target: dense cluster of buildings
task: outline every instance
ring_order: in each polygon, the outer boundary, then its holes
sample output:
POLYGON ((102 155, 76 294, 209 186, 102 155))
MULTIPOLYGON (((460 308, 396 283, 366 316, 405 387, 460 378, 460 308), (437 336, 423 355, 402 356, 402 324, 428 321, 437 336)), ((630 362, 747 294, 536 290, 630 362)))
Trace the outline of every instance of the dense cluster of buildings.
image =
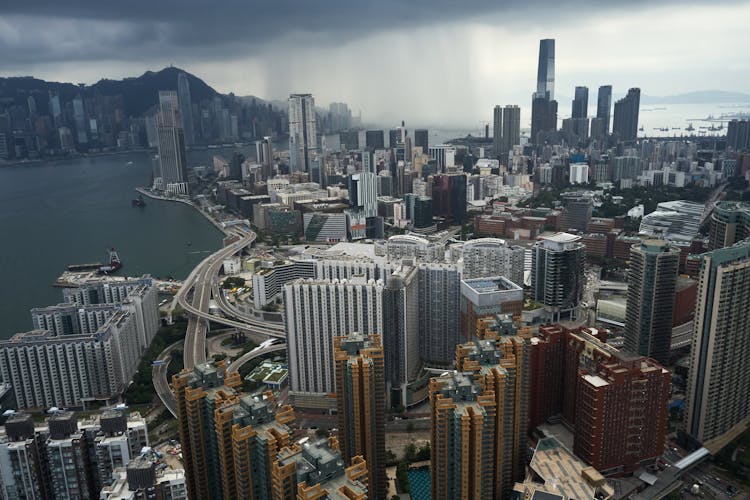
POLYGON ((85 408, 87 404, 98 402, 110 403, 118 398, 132 380, 142 355, 150 344, 160 325, 156 287, 149 275, 141 278, 120 280, 94 279, 74 288, 63 288, 64 303, 30 310, 35 330, 14 335, 11 339, 0 342, 0 375, 4 382, 11 384, 17 409, 42 410, 52 407, 85 408))
POLYGON ((158 498, 168 500, 186 500, 184 470, 166 468, 149 447, 148 431, 145 419, 137 413, 126 414, 121 409, 109 409, 87 419, 77 420, 71 412, 55 412, 42 424, 36 423, 30 414, 14 413, 4 416, 4 426, 0 433, 0 487, 4 498, 46 498, 50 499, 99 498, 106 500, 134 500, 138 498, 158 498))
MULTIPOLYGON (((247 498, 290 500, 300 498, 367 499, 368 484, 376 484, 378 478, 369 483, 369 469, 359 450, 355 435, 348 435, 343 448, 335 437, 320 441, 293 440, 294 409, 289 405, 280 406, 270 391, 260 397, 242 393, 237 389, 241 384, 238 372, 228 373, 223 362, 199 364, 193 371, 186 370, 172 379, 177 402, 179 429, 187 481, 187 491, 190 498, 211 498, 220 499, 247 498)), ((351 383, 356 384, 362 381, 351 381, 351 377, 362 372, 354 369, 347 372, 351 383)), ((374 429, 360 429, 370 435, 374 429)), ((381 390, 375 398, 384 396, 381 390)), ((363 415, 350 415, 354 419, 363 415)))

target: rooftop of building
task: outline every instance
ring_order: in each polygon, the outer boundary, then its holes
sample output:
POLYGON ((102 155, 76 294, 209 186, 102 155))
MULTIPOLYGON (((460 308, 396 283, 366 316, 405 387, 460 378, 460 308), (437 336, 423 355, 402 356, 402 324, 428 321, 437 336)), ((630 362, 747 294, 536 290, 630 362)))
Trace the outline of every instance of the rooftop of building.
POLYGON ((522 288, 508 279, 502 276, 494 276, 490 277, 477 278, 462 280, 462 284, 479 294, 485 294, 506 291, 513 291, 522 290, 522 288))
POLYGON ((570 499, 597 498, 610 498, 615 493, 603 477, 593 467, 588 466, 577 458, 553 437, 547 437, 539 440, 530 464, 531 474, 524 480, 524 485, 536 487, 536 492, 532 498, 536 499, 539 493, 552 496, 542 496, 538 498, 566 498, 570 499))
POLYGON ((580 240, 580 236, 575 235, 568 233, 563 232, 559 232, 549 236, 543 236, 542 239, 544 240, 551 241, 557 243, 571 243, 576 242, 580 240))

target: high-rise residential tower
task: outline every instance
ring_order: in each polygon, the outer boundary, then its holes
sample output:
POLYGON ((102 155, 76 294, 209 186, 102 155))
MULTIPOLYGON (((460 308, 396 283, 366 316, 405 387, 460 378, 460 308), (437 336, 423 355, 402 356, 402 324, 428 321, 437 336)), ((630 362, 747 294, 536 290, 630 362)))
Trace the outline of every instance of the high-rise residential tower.
POLYGON ((492 395, 496 406, 495 439, 493 446, 493 467, 486 472, 493 476, 494 499, 509 498, 514 483, 523 477, 528 445, 526 437, 528 419, 531 371, 530 341, 520 336, 518 326, 509 315, 498 315, 493 317, 480 318, 477 323, 478 340, 457 346, 456 352, 456 367, 459 372, 472 374, 483 395, 492 395))
POLYGON ((750 356, 750 316, 747 311, 750 300, 750 238, 731 246, 702 254, 697 302, 694 323, 694 332, 688 381, 686 416, 686 432, 699 441, 704 442, 744 428, 740 423, 750 416, 750 373, 746 363, 750 356))
POLYGON ((715 203, 713 211, 710 217, 709 240, 709 249, 712 250, 730 246, 749 237, 750 237, 750 204, 733 201, 720 201, 715 203))
POLYGON ((495 469, 496 416, 498 411, 494 395, 491 390, 483 392, 471 373, 461 373, 453 371, 430 379, 431 441, 431 499, 436 500, 447 500, 459 498, 492 498, 496 484, 495 469))
POLYGON ((640 98, 640 88, 631 88, 625 97, 617 101, 614 107, 613 134, 617 136, 620 141, 635 141, 637 138, 640 98))
POLYGON ((612 102, 612 85, 606 85, 604 86, 600 86, 598 90, 597 101, 597 119, 603 120, 603 130, 605 135, 609 133, 612 102))
POLYGON ((557 233, 551 236, 544 237, 532 247, 532 267, 531 278, 532 298, 542 304, 549 314, 552 321, 558 321, 562 318, 577 318, 578 310, 583 297, 585 252, 585 247, 580 241, 581 237, 565 233, 557 233))
POLYGON ((188 194, 188 188, 184 132, 177 92, 173 91, 159 91, 159 110, 156 116, 157 142, 159 156, 160 176, 159 187, 169 194, 188 194))
POLYGON ((460 295, 460 275, 456 265, 433 263, 427 263, 418 265, 419 329, 419 343, 420 357, 426 364, 434 366, 450 366, 454 358, 455 348, 459 341, 460 295))
POLYGON ((185 141, 186 146, 191 146, 195 143, 194 124, 192 114, 192 103, 188 77, 186 73, 182 72, 178 74, 178 93, 179 103, 184 131, 185 141))
POLYGON ((291 94, 289 98, 289 112, 290 158, 292 171, 311 172, 312 163, 317 151, 316 115, 314 99, 311 94, 291 94))
POLYGON ((382 281, 367 280, 361 276, 348 279, 328 281, 298 280, 285 284, 283 290, 290 387, 290 394, 293 398, 295 406, 331 409, 336 404, 329 395, 336 392, 333 349, 333 338, 355 331, 367 335, 383 331, 382 295, 384 285, 382 281))
POLYGON ((680 251, 662 240, 645 240, 631 248, 628 282, 626 317, 624 333, 625 339, 625 347, 628 351, 652 358, 665 365, 669 360, 676 283, 678 274, 680 251))
POLYGON ((588 87, 582 86, 577 86, 575 89, 575 94, 572 106, 572 112, 571 117, 574 119, 585 119, 588 115, 588 103, 589 91, 588 87))
POLYGON ((503 165, 508 165, 508 154, 512 147, 520 143, 520 108, 516 105, 507 105, 503 107, 496 106, 494 110, 494 115, 493 128, 494 134, 493 143, 495 148, 495 152, 503 165))
POLYGON ((383 332, 387 332, 383 340, 387 370, 385 374, 386 384, 389 390, 389 398, 390 406, 408 406, 414 402, 408 387, 409 382, 417 377, 421 366, 419 352, 419 306, 417 268, 409 265, 403 265, 387 277, 386 285, 383 291, 383 332))
POLYGON ((504 240, 496 238, 478 238, 466 242, 451 251, 453 258, 463 265, 463 279, 468 279, 495 276, 503 276, 509 279, 517 285, 523 285, 525 251, 523 247, 509 244, 504 240))
POLYGON ((375 334, 367 336, 355 332, 345 336, 334 338, 334 356, 336 377, 339 430, 339 441, 344 459, 348 465, 352 465, 354 457, 363 456, 368 466, 368 488, 371 498, 386 498, 385 449, 385 407, 386 399, 384 375, 384 355, 380 335, 375 334))

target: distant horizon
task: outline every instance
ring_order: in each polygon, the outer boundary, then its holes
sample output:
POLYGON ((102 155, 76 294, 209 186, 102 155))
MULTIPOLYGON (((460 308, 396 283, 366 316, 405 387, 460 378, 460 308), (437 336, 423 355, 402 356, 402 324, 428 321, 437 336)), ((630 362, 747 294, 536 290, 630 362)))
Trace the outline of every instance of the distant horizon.
MULTIPOLYGON (((695 90, 673 95, 657 96, 646 94, 641 95, 641 109, 661 105, 716 105, 727 104, 742 110, 745 104, 750 112, 750 94, 741 92, 717 89, 709 90, 695 90), (692 102, 679 102, 674 99, 686 98, 697 94, 725 94, 724 98, 714 101, 692 102), (736 96, 740 100, 724 100, 730 96, 736 96), (670 99, 674 102, 662 102, 670 99)), ((174 65, 169 65, 159 69, 146 69, 135 75, 131 75, 120 78, 113 78, 102 76, 92 82, 55 81, 34 75, 5 75, 0 78, 32 78, 52 84, 62 84, 83 85, 90 87, 102 81, 121 81, 137 79, 149 73, 156 74, 168 69, 173 69, 185 72, 201 80, 221 95, 228 95, 232 93, 239 98, 256 98, 283 108, 288 97, 270 98, 254 93, 241 95, 235 92, 222 93, 201 75, 194 72, 187 68, 174 65)), ((362 109, 363 121, 363 126, 370 126, 384 129, 398 125, 402 119, 407 121, 407 128, 432 128, 445 131, 478 131, 483 128, 482 121, 464 122, 459 121, 442 123, 423 123, 416 121, 410 124, 409 116, 405 115, 388 125, 383 122, 379 122, 368 119, 367 111, 362 109)), ((556 97, 559 103, 559 120, 568 116, 570 104, 572 97, 559 93, 556 97)), ((355 103, 343 101, 320 102, 315 93, 310 92, 316 100, 316 107, 324 111, 331 102, 345 102, 352 112, 352 116, 357 116, 359 110, 355 103)), ((517 102, 522 110, 522 130, 529 127, 523 123, 530 118, 531 96, 529 95, 527 103, 517 102)), ((589 116, 595 113, 598 87, 594 88, 589 87, 589 116)), ((621 93, 613 92, 613 102, 626 94, 621 93)), ((480 118, 491 116, 491 106, 484 114, 476 116, 480 118)), ((512 104, 510 103, 500 103, 499 105, 512 104)))
POLYGON ((446 0, 406 5, 388 0, 375 4, 333 1, 299 5, 290 10, 286 4, 264 4, 262 9, 229 1, 207 7, 203 3, 171 1, 95 5, 73 1, 61 4, 44 0, 32 4, 18 3, 4 6, 0 34, 0 75, 31 75, 51 81, 95 82, 104 77, 114 80, 141 74, 145 68, 180 67, 200 76, 218 92, 257 96, 271 101, 285 100, 288 94, 301 91, 314 94, 318 103, 345 102, 375 123, 392 123, 407 115, 419 123, 455 122, 468 123, 490 117, 493 104, 529 104, 534 91, 540 39, 555 39, 554 87, 562 110, 569 106, 560 96, 573 94, 575 86, 586 86, 594 92, 601 85, 612 85, 615 98, 633 86, 641 89, 644 96, 674 96, 702 89, 721 89, 726 92, 749 92, 750 64, 743 53, 747 38, 746 19, 750 19, 750 0, 721 0, 713 5, 667 0, 600 3, 591 0, 512 2, 471 1, 459 4, 446 0), (721 34, 700 36, 707 26, 721 26, 721 34))

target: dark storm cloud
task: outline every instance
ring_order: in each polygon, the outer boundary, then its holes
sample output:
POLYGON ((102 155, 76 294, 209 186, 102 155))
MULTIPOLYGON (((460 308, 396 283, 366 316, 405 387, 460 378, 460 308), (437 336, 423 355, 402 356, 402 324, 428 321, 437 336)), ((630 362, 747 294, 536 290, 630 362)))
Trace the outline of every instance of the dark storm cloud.
POLYGON ((29 62, 37 63, 71 61, 160 59, 185 56, 195 59, 220 59, 253 54, 287 36, 296 36, 295 40, 309 46, 338 44, 377 32, 473 18, 506 25, 520 20, 532 25, 561 23, 563 15, 569 21, 610 8, 633 10, 641 6, 672 3, 684 5, 675 0, 603 2, 592 0, 570 0, 564 3, 554 0, 416 0, 410 1, 320 0, 219 1, 197 0, 141 0, 94 3, 90 0, 7 2, 0 9, 0 69, 19 66, 29 62))

